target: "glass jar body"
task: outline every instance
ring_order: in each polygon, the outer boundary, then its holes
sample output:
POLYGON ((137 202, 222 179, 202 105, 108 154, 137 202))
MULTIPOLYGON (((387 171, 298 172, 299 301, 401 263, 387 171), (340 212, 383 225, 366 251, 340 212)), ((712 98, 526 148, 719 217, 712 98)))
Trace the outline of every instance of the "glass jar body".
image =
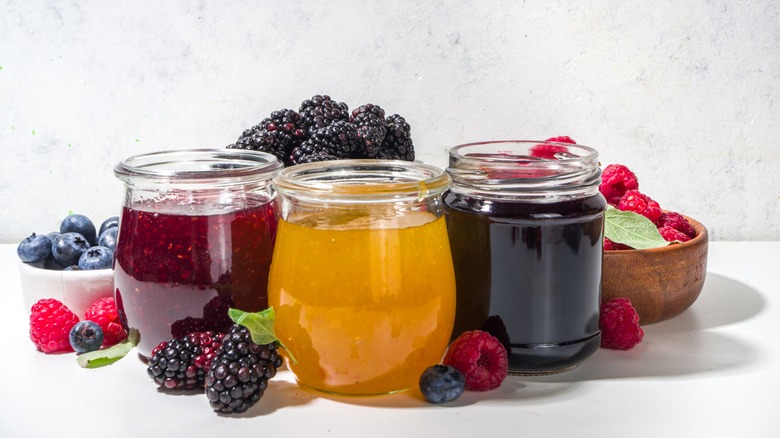
POLYGON ((455 268, 458 299, 454 335, 483 327, 490 316, 495 317, 486 324, 495 326, 499 317, 508 337, 509 372, 513 374, 540 374, 564 371, 576 366, 598 349, 601 340, 598 323, 601 289, 601 267, 603 248, 603 216, 607 203, 598 191, 599 171, 592 150, 572 147, 561 159, 534 157, 532 150, 541 142, 499 142, 479 145, 482 155, 469 157, 469 144, 451 151, 451 165, 449 169, 453 175, 453 188, 443 196, 455 268), (501 157, 498 164, 490 160, 495 156, 501 157))
POLYGON ((117 176, 126 183, 116 251, 115 270, 115 293, 118 309, 128 327, 138 329, 140 336, 138 352, 147 358, 159 343, 192 331, 225 331, 231 323, 226 311, 231 306, 248 311, 258 311, 267 308, 267 281, 277 224, 269 179, 282 167, 272 156, 265 154, 200 150, 196 151, 176 151, 133 157, 117 165, 117 176))
POLYGON ((440 195, 449 180, 444 172, 426 165, 420 174, 417 163, 367 162, 346 160, 329 164, 316 163, 289 168, 297 173, 280 174, 278 184, 280 220, 269 281, 269 299, 276 312, 276 333, 298 362, 287 363, 301 385, 329 393, 351 395, 376 395, 401 391, 414 386, 423 370, 441 359, 451 335, 455 310, 455 288, 453 268, 440 195), (299 178, 309 178, 300 186, 294 187, 299 178), (334 172, 341 175, 334 180, 331 176, 334 172))

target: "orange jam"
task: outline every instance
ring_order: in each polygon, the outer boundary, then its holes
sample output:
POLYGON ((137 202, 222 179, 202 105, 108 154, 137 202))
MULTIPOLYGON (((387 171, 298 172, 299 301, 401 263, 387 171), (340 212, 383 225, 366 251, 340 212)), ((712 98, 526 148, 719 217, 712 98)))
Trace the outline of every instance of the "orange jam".
POLYGON ((440 362, 452 333, 455 309, 455 288, 453 267, 444 217, 425 212, 407 212, 399 216, 363 215, 337 210, 309 218, 292 216, 285 220, 280 220, 269 279, 269 303, 276 311, 276 333, 298 362, 287 361, 301 385, 330 393, 354 395, 373 395, 402 391, 415 385, 425 368, 440 362))

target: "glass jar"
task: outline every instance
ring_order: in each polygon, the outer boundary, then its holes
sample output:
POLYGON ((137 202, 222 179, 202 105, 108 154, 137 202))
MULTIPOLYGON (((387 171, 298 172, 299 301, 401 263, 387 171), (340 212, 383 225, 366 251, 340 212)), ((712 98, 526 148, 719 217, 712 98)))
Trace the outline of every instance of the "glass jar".
POLYGON ((498 141, 459 145, 450 150, 448 171, 453 181, 450 190, 443 197, 456 275, 457 307, 454 335, 486 325, 507 332, 510 374, 547 374, 572 369, 597 350, 600 344, 599 317, 603 244, 603 219, 607 203, 598 190, 601 174, 598 164, 598 153, 592 148, 573 144, 531 141, 498 141))
POLYGON ((159 152, 129 157, 115 166, 115 175, 126 185, 115 256, 115 297, 120 315, 127 327, 137 329, 141 335, 137 349, 142 356, 149 357, 153 348, 160 343, 187 332, 209 330, 224 331, 230 324, 226 308, 234 307, 247 311, 258 311, 267 308, 267 281, 277 224, 272 202, 274 197, 269 181, 283 166, 273 155, 259 152, 227 149, 213 150, 202 149, 159 152))
POLYGON ((373 160, 342 160, 297 165, 283 170, 272 182, 277 193, 280 219, 269 280, 269 300, 276 313, 276 333, 297 361, 287 362, 301 385, 329 393, 349 395, 376 395, 401 391, 416 385, 422 370, 440 361, 451 336, 455 310, 455 279, 440 196, 451 180, 442 169, 416 162, 373 160))

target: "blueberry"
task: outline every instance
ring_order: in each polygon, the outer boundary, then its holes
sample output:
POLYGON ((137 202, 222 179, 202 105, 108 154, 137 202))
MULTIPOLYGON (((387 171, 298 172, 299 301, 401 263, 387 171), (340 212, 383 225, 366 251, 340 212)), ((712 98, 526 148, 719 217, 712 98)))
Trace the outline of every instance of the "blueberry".
POLYGON ((50 238, 52 242, 53 242, 55 238, 61 234, 61 233, 57 231, 53 231, 46 234, 46 236, 50 238))
POLYGON ((95 246, 88 249, 82 253, 78 261, 79 270, 85 270, 108 269, 112 267, 113 257, 113 251, 108 248, 101 246, 95 246))
POLYGON ((99 229, 98 236, 102 236, 105 231, 111 228, 118 227, 119 221, 119 217, 117 216, 112 216, 105 220, 101 225, 99 229))
POLYGON ((101 233, 98 241, 98 245, 106 247, 115 252, 116 243, 117 239, 118 227, 112 227, 107 229, 101 233))
POLYGON ((82 235, 89 243, 92 247, 97 244, 97 236, 95 227, 92 221, 86 216, 78 214, 70 214, 61 221, 60 228, 60 233, 74 232, 82 235))
POLYGON ((103 342, 104 334, 100 326, 93 321, 85 320, 77 323, 72 327, 69 333, 69 341, 72 348, 78 353, 83 353, 96 350, 100 348, 103 342))
POLYGON ((62 269, 64 271, 77 271, 81 270, 78 265, 71 265, 67 267, 62 269))
POLYGON ((465 385, 465 378, 463 374, 454 367, 445 365, 435 365, 426 369, 422 374, 419 380, 419 386, 423 395, 429 402, 438 404, 454 400, 464 393, 465 385))
POLYGON ((50 256, 52 248, 52 242, 50 238, 45 235, 37 235, 33 232, 32 235, 22 240, 17 248, 17 254, 22 261, 28 263, 32 263, 44 261, 48 257, 50 256))
POLYGON ((76 264, 81 256, 91 246, 81 234, 73 232, 66 232, 55 238, 51 249, 54 259, 61 267, 65 267, 76 264))

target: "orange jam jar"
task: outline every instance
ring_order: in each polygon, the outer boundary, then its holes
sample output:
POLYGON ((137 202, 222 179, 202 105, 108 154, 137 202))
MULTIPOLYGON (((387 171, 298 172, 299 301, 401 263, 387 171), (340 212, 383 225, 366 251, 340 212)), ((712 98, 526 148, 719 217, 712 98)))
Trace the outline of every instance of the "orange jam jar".
POLYGON ((276 206, 280 217, 268 285, 269 303, 276 311, 276 334, 296 360, 287 360, 300 385, 328 393, 347 395, 376 395, 397 392, 415 386, 425 368, 440 362, 452 333, 455 311, 455 284, 453 266, 440 194, 449 187, 450 178, 443 170, 422 163, 378 160, 339 160, 298 165, 283 170, 272 182, 278 196, 276 206))

